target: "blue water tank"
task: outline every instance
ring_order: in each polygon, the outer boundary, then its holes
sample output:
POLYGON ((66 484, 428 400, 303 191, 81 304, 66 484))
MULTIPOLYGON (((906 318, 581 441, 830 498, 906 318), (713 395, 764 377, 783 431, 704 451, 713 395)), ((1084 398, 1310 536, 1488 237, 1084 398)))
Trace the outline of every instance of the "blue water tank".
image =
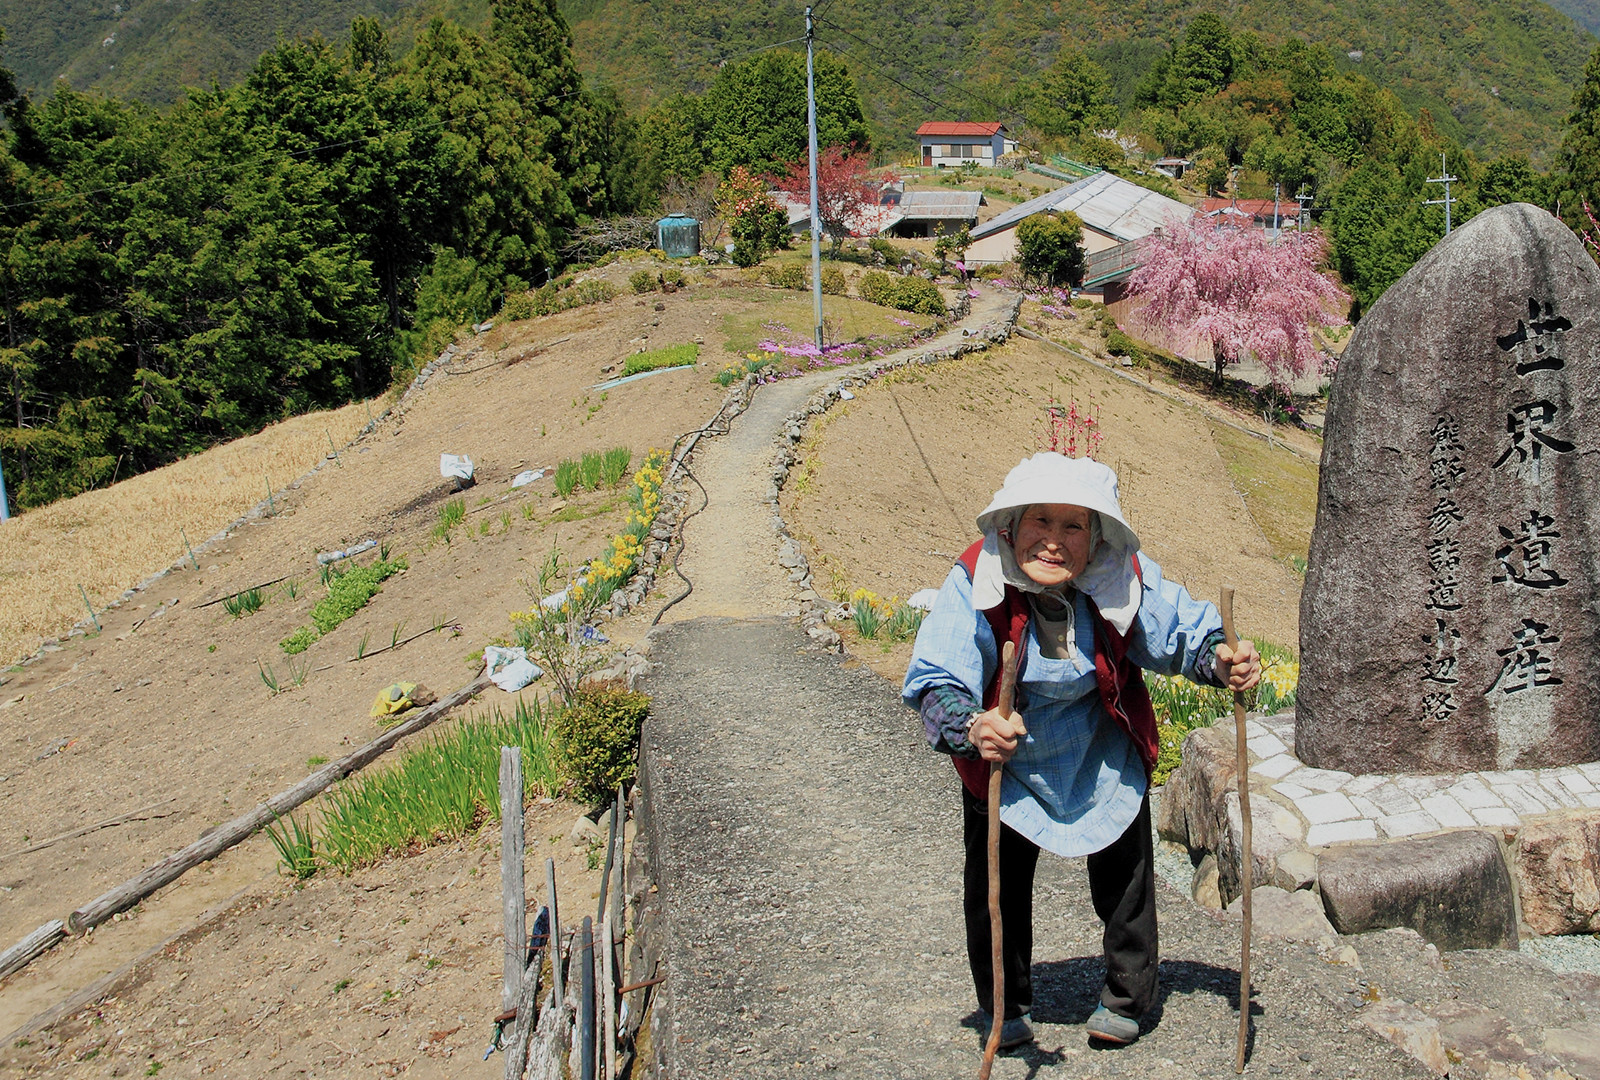
POLYGON ((656 224, 657 246, 671 258, 685 258, 697 255, 700 249, 700 231, 699 222, 691 216, 675 213, 659 220, 656 224))

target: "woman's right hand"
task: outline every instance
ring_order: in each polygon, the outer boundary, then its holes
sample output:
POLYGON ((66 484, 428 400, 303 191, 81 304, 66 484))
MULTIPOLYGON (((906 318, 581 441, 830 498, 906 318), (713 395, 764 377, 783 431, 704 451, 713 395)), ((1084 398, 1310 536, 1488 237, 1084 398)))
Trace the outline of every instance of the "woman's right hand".
POLYGON ((969 741, 977 747, 983 760, 1003 764, 1014 755, 1021 738, 1026 736, 1026 729, 1020 714, 1013 711, 1008 718, 1001 715, 998 709, 990 709, 980 714, 973 724, 969 734, 969 741))

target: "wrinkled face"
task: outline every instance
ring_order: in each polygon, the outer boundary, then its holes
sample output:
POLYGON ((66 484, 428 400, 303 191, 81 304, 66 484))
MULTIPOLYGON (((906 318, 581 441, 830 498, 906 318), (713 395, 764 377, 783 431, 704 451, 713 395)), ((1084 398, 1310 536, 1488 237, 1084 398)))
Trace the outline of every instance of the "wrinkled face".
POLYGON ((1038 504, 1027 507, 1017 525, 1013 545, 1018 565, 1027 576, 1040 585, 1051 587, 1066 584, 1083 572, 1090 558, 1090 509, 1070 504, 1038 504))

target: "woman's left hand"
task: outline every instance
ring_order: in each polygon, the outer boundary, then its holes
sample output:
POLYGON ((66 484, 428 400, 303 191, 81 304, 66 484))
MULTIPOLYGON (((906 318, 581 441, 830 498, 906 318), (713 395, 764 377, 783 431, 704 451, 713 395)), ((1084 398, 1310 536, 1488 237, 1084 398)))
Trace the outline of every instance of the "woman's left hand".
POLYGON ((1241 639, 1233 650, 1225 643, 1216 646, 1216 670, 1219 675, 1225 675, 1227 688, 1235 692, 1246 691, 1258 685, 1261 675, 1261 658, 1251 640, 1241 639))

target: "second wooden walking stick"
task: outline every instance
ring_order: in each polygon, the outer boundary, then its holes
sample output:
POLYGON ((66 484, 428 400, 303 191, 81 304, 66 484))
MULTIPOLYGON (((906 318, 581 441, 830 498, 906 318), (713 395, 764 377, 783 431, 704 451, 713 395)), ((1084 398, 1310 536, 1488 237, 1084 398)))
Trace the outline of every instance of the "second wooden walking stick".
MULTIPOLYGON (((1002 917, 1000 907, 1000 883, 999 850, 1001 832, 1000 809, 1004 763, 990 762, 987 813, 988 904, 991 924, 991 946, 993 989, 993 1019, 978 1080, 988 1080, 999 1045, 1004 1020, 1005 1002, 1002 917)), ((999 690, 996 709, 1002 717, 1009 719, 1013 712, 1017 662, 1014 643, 1007 641, 1003 647, 999 690)))
MULTIPOLYGON (((1252 822, 1249 798, 1249 767, 1246 726, 1245 694, 1236 690, 1233 694, 1233 710, 1236 732, 1236 766, 1241 819, 1241 868, 1242 930, 1239 997, 1240 1013, 1236 1047, 1235 1073, 1244 1073, 1247 1050, 1250 1007, 1250 953, 1252 922, 1253 861, 1252 846, 1252 822)), ((1225 585, 1222 590, 1221 615, 1226 643, 1230 651, 1237 651, 1239 642, 1233 624, 1234 588, 1225 585)))

